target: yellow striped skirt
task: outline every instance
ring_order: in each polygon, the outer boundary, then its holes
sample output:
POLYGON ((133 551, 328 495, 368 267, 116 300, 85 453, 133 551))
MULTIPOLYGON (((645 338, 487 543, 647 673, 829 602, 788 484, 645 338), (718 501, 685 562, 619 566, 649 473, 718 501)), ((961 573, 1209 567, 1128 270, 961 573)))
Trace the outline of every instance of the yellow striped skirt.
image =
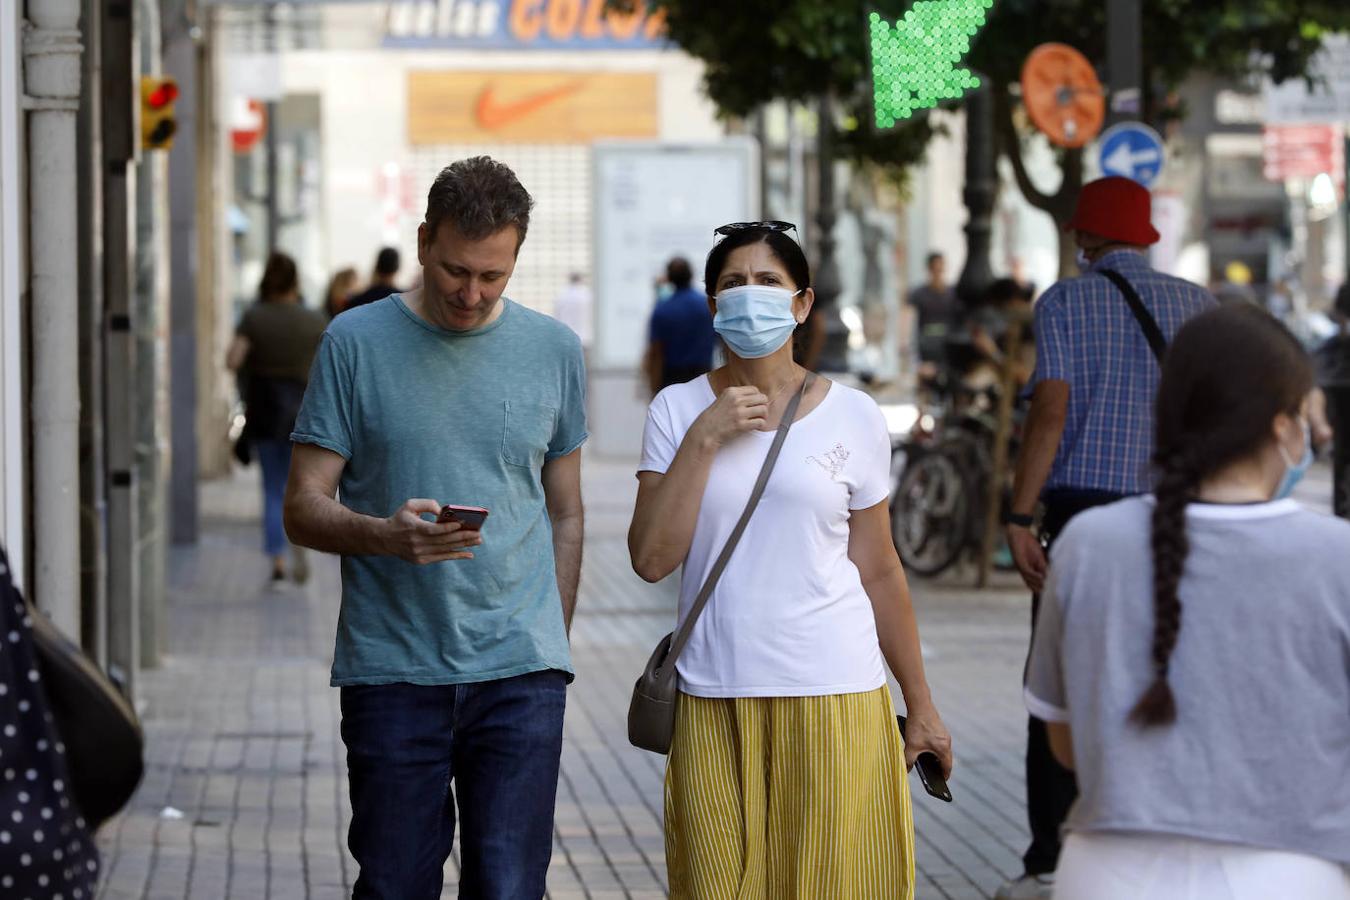
POLYGON ((665 779, 665 842, 671 898, 682 900, 911 900, 914 896, 914 835, 903 748, 887 686, 871 692, 810 697, 710 699, 679 694, 676 727, 665 779))

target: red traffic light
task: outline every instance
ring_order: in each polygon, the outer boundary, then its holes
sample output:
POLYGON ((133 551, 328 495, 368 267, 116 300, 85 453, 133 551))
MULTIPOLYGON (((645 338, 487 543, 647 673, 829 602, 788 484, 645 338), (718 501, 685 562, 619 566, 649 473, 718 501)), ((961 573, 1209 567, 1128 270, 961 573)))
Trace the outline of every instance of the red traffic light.
POLYGON ((153 109, 160 109, 174 102, 179 97, 179 90, 175 82, 171 80, 164 80, 150 92, 146 99, 148 106, 153 109))
POLYGON ((177 84, 173 78, 153 76, 142 76, 140 86, 141 107, 140 114, 141 145, 143 149, 152 150, 169 149, 172 145, 172 139, 177 127, 174 112, 174 103, 181 93, 177 84))

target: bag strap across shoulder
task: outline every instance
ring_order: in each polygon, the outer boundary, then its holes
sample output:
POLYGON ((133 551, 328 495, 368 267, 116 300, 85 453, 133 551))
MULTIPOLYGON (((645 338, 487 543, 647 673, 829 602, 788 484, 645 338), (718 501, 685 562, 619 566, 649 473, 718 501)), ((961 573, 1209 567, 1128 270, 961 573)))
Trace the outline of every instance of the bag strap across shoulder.
POLYGON ((1166 340, 1162 331, 1135 288, 1120 272, 1112 269, 1099 269, 1098 272, 1112 281, 1124 296, 1134 316, 1138 322, 1153 353, 1160 364, 1166 351, 1166 340))
POLYGON ((799 391, 789 402, 745 508, 741 516, 709 573, 686 618, 674 635, 668 652, 661 666, 663 678, 673 678, 675 674, 675 663, 690 638, 692 631, 742 536, 763 494, 799 407, 802 399, 816 378, 815 374, 808 372, 799 391))

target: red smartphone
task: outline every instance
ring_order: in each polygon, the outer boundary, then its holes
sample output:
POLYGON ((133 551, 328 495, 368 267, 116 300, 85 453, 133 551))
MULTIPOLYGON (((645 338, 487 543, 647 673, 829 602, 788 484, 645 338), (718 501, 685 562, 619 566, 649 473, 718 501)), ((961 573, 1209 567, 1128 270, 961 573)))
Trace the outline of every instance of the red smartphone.
POLYGON ((464 530, 476 531, 480 530, 489 513, 488 509, 477 507, 453 505, 448 504, 442 506, 437 521, 439 523, 458 522, 464 530))

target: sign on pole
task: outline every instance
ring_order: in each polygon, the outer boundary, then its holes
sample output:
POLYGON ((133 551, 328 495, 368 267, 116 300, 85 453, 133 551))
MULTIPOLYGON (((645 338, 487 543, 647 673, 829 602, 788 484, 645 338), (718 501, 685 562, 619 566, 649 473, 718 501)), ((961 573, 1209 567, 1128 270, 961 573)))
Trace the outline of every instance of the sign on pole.
POLYGON ((1296 178, 1312 179, 1321 174, 1329 174, 1338 185, 1343 180, 1345 163, 1344 156, 1344 143, 1339 128, 1329 125, 1278 125, 1266 127, 1263 131, 1264 176, 1270 181, 1281 181, 1296 178))
POLYGON ((1051 42, 1037 46, 1024 62, 1020 77, 1023 105, 1032 122, 1054 145, 1066 147, 1083 147, 1097 136, 1104 122, 1106 113, 1103 88, 1090 61, 1080 52, 1069 45, 1051 42))
POLYGON ((1324 40, 1322 49, 1313 59, 1308 70, 1314 84, 1311 89, 1304 78, 1292 78, 1278 85, 1269 82, 1265 85, 1266 121, 1270 124, 1331 124, 1350 123, 1350 35, 1333 35, 1324 40))
POLYGON ((1164 165, 1165 155, 1162 138, 1153 129, 1139 123, 1127 122, 1112 127, 1103 134, 1099 146, 1099 160, 1102 173, 1109 176, 1121 176, 1132 179, 1145 187, 1150 187, 1157 179, 1164 165))

